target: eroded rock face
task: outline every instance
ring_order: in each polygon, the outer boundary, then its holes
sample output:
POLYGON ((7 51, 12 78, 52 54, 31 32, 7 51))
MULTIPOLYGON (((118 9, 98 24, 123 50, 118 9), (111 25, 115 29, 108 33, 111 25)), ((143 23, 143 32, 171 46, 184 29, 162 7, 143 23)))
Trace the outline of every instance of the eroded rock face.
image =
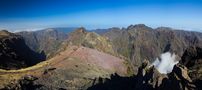
POLYGON ((56 53, 59 48, 60 50, 60 46, 65 39, 67 39, 67 33, 61 32, 56 29, 44 29, 46 30, 32 31, 26 31, 18 32, 15 34, 21 35, 25 40, 25 42, 33 51, 41 53, 42 52, 48 57, 46 58, 50 58, 53 57, 56 53))
POLYGON ((140 25, 132 25, 125 29, 109 29, 109 31, 103 34, 102 35, 109 38, 109 39, 112 43, 113 49, 123 56, 128 57, 136 68, 134 69, 136 69, 140 66, 143 61, 142 60, 146 59, 152 62, 157 58, 161 53, 170 52, 176 53, 181 58, 183 54, 186 49, 190 46, 195 46, 202 47, 202 33, 196 32, 191 32, 179 30, 177 30, 165 27, 161 27, 154 29, 142 24, 138 24, 140 25))

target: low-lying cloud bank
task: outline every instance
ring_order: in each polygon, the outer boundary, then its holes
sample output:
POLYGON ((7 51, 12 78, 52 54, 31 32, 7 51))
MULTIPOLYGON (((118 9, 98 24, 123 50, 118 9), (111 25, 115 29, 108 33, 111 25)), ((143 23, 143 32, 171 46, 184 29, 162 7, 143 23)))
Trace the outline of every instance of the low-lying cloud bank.
POLYGON ((172 55, 170 52, 166 52, 166 53, 161 54, 160 58, 156 58, 156 60, 151 64, 155 66, 153 67, 156 67, 159 72, 163 74, 166 74, 172 72, 172 70, 175 64, 177 64, 179 61, 176 60, 176 55, 173 53, 172 55))

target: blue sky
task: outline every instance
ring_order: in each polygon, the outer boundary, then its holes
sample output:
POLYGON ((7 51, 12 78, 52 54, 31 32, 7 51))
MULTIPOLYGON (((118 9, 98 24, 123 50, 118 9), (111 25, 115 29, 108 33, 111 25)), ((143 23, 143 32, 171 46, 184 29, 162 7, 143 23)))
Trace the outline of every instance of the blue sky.
POLYGON ((51 27, 77 27, 81 26, 85 27, 89 29, 101 28, 120 27, 126 27, 132 24, 137 24, 142 23, 155 28, 155 27, 164 26, 182 29, 193 30, 198 31, 202 31, 202 0, 0 0, 0 29, 7 29, 15 31, 16 30, 30 30, 46 28, 51 27))

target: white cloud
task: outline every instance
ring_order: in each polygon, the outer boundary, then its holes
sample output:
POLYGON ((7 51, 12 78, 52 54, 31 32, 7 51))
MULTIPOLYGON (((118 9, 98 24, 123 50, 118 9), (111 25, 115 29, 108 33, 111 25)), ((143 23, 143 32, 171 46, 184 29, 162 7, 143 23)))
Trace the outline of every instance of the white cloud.
POLYGON ((46 28, 27 28, 25 29, 18 29, 13 31, 15 34, 15 32, 26 31, 35 31, 44 29, 46 28))
POLYGON ((176 55, 174 54, 169 53, 171 52, 168 52, 161 54, 160 58, 158 58, 151 64, 155 66, 160 73, 165 74, 172 72, 172 70, 175 64, 177 64, 179 61, 176 60, 176 55))

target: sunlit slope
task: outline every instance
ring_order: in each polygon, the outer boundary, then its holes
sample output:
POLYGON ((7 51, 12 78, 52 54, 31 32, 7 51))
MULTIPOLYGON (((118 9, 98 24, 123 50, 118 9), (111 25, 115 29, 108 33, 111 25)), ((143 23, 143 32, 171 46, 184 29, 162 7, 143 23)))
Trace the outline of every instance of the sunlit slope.
POLYGON ((32 75, 40 79, 34 81, 46 88, 53 88, 57 89, 58 87, 69 88, 85 88, 89 87, 92 83, 93 79, 101 77, 104 78, 108 78, 111 74, 116 73, 117 73, 122 76, 126 76, 129 75, 130 71, 130 65, 129 67, 126 61, 110 55, 108 54, 103 53, 96 50, 84 47, 72 46, 68 46, 64 51, 59 53, 54 57, 49 60, 40 63, 34 66, 18 70, 0 70, 0 80, 1 78, 0 84, 0 88, 4 88, 6 86, 11 84, 12 83, 17 83, 18 79, 20 79, 24 76, 28 75, 32 75), (65 83, 71 83, 69 82, 75 82, 73 83, 70 85, 72 86, 66 86, 65 83), (84 82, 82 83, 76 83, 76 82, 84 82))

